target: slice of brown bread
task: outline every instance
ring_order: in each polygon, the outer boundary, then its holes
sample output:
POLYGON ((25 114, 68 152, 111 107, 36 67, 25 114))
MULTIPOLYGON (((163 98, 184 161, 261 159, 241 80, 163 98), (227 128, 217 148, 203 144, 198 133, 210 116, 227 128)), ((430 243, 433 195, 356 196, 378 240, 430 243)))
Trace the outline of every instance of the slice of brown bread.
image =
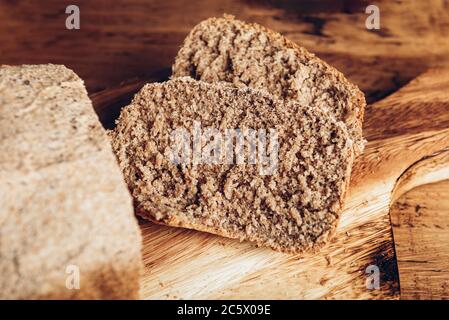
MULTIPOLYGON (((211 84, 186 77, 176 79, 160 84, 147 84, 135 97, 131 104, 123 109, 114 130, 110 132, 113 148, 135 201, 136 212, 143 217, 164 224, 195 229, 242 240, 247 240, 285 252, 301 252, 318 248, 326 242, 335 229, 349 180, 354 153, 346 126, 318 108, 305 107, 296 101, 284 102, 265 92, 248 88, 239 89, 222 83, 211 84), (248 142, 251 130, 266 130, 267 148, 266 155, 275 154, 276 143, 269 135, 270 128, 276 130, 278 150, 277 164, 272 160, 274 171, 263 173, 260 158, 250 162, 248 142), (176 144, 173 133, 184 129, 187 135, 177 137, 185 137, 185 159, 179 151, 178 163, 173 156, 176 144), (228 129, 241 129, 245 136, 243 147, 237 148, 237 140, 225 140, 228 129), (195 126, 204 131, 215 130, 222 135, 215 138, 199 137, 192 131, 195 126), (206 163, 202 162, 200 154, 207 155, 218 161, 206 163), (201 141, 203 147, 199 153, 192 141, 201 141), (244 160, 238 160, 237 155, 243 156, 244 160), (214 150, 209 154, 208 147, 214 150)), ((262 144, 257 143, 257 150, 263 152, 262 144)))
POLYGON ((141 264, 141 236, 133 211, 132 200, 104 130, 98 120, 81 79, 72 71, 60 65, 0 66, 0 284, 0 299, 88 299, 138 298, 141 264))
POLYGON ((189 33, 177 55, 173 68, 173 77, 189 76, 195 79, 209 82, 220 81, 229 82, 238 87, 247 86, 253 88, 265 90, 284 99, 298 101, 304 105, 328 110, 347 125, 354 143, 354 147, 357 154, 363 151, 365 141, 362 136, 362 126, 365 103, 364 95, 355 85, 346 80, 341 73, 303 48, 275 32, 267 29, 257 24, 249 24, 235 19, 231 16, 226 15, 222 18, 210 18, 200 23, 189 33))

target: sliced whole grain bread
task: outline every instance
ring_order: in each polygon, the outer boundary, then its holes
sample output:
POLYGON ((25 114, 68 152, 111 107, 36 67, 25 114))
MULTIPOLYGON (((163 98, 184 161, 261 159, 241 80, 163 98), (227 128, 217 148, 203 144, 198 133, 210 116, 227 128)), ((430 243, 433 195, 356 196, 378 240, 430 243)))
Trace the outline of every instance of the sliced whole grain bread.
POLYGON ((365 99, 363 94, 355 85, 351 83, 337 70, 318 58, 313 54, 277 33, 256 24, 249 24, 235 19, 231 16, 226 15, 222 18, 210 18, 200 23, 191 30, 178 53, 173 68, 173 77, 189 76, 195 79, 209 82, 226 81, 238 87, 247 86, 258 89, 262 89, 287 100, 294 100, 311 107, 318 107, 324 110, 329 110, 337 119, 341 120, 348 126, 351 137, 353 141, 356 154, 360 154, 363 150, 365 142, 362 136, 362 126, 365 104, 365 99))
POLYGON ((93 109, 82 81, 74 72, 61 65, 0 66, 0 289, 0 299, 100 299, 137 298, 141 265, 141 235, 133 213, 132 200, 106 135, 93 109))
POLYGON ((346 126, 321 109, 304 106, 295 101, 285 102, 263 91, 247 88, 237 88, 224 83, 208 83, 184 77, 157 84, 147 84, 122 111, 115 128, 110 134, 112 145, 134 199, 137 214, 158 223, 195 229, 242 240, 247 240, 285 252, 301 252, 317 249, 327 241, 335 229, 349 181, 354 152, 346 126), (227 133, 229 129, 241 129, 244 144, 227 133), (275 154, 277 161, 264 161, 259 152, 268 156, 275 154), (257 130, 257 140, 251 140, 251 130, 257 130), (260 140, 259 132, 266 132, 266 140, 260 140), (270 129, 275 131, 276 139, 272 137, 270 129), (267 167, 275 170, 262 171, 267 167), (248 141, 257 141, 252 146, 248 141), (257 157, 253 152, 256 145, 257 157))

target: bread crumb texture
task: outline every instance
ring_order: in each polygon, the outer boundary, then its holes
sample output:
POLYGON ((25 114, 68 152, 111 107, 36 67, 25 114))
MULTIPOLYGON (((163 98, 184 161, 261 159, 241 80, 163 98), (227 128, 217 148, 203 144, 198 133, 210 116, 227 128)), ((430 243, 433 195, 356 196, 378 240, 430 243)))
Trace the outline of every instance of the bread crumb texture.
POLYGON ((61 65, 0 66, 0 293, 0 299, 92 299, 137 298, 141 265, 140 246, 141 238, 139 229, 133 213, 132 201, 106 135, 93 109, 82 81, 74 72, 61 65))
MULTIPOLYGON (((317 249, 326 242, 335 229, 350 176, 350 172, 354 156, 353 146, 345 125, 319 108, 305 106, 296 101, 285 102, 265 92, 246 87, 236 88, 224 83, 212 84, 183 77, 163 83, 145 85, 130 104, 122 110, 115 129, 109 133, 124 176, 134 198, 137 213, 143 217, 159 223, 196 229, 242 240, 247 240, 285 252, 301 252, 317 249), (174 163, 166 154, 172 144, 170 133, 179 128, 186 128, 190 133, 196 121, 204 128, 215 128, 220 131, 237 128, 266 129, 275 129, 278 137, 278 167, 275 174, 261 175, 257 165, 247 163, 241 164, 174 163)), ((201 141, 203 148, 208 141, 201 141)))
POLYGON ((195 26, 187 37, 178 53, 173 68, 173 77, 189 76, 195 79, 209 82, 226 81, 238 87, 248 86, 252 88, 262 89, 283 99, 297 101, 304 105, 330 111, 337 119, 344 122, 347 126, 357 155, 363 151, 365 141, 362 136, 362 126, 364 110, 366 103, 363 93, 354 85, 345 79, 341 73, 303 48, 275 32, 256 24, 249 24, 235 19, 231 16, 226 15, 222 18, 211 18, 204 21, 195 26))

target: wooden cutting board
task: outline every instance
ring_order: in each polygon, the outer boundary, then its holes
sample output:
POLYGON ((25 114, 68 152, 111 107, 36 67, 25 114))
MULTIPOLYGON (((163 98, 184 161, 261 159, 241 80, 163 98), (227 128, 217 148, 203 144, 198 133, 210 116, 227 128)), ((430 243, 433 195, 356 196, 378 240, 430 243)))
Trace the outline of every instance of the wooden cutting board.
MULTIPOLYGON (((258 248, 251 244, 191 230, 161 226, 141 220, 140 224, 143 235, 143 255, 145 270, 141 285, 141 298, 146 299, 283 299, 373 298, 394 299, 400 295, 399 279, 389 212, 392 202, 403 193, 416 186, 449 178, 449 69, 430 70, 392 95, 366 108, 364 135, 368 142, 365 152, 355 161, 348 198, 338 226, 335 238, 317 254, 297 255, 282 254, 265 248, 258 248), (380 289, 368 289, 366 285, 370 280, 372 265, 377 266, 380 273, 380 289)), ((137 81, 91 95, 94 105, 105 126, 110 127, 119 110, 147 80, 162 80, 157 78, 137 81)))

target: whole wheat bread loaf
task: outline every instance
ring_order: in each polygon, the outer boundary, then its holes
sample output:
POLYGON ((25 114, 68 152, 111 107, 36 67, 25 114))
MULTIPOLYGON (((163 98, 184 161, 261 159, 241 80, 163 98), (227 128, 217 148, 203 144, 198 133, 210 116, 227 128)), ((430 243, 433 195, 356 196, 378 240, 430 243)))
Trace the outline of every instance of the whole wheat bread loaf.
POLYGON ((90 298, 98 299, 137 298, 142 257, 140 251, 141 235, 133 212, 132 201, 104 130, 98 120, 81 79, 73 71, 58 65, 0 66, 0 299, 49 299, 90 298))
POLYGON ((253 88, 265 90, 284 99, 298 101, 304 105, 328 110, 347 125, 357 154, 363 151, 365 141, 362 137, 362 125, 365 103, 364 95, 357 87, 345 79, 341 73, 303 48, 275 32, 267 29, 257 24, 249 24, 235 19, 230 15, 222 18, 210 18, 200 23, 191 30, 178 53, 173 68, 173 77, 189 76, 195 79, 209 82, 220 81, 226 81, 238 87, 247 86, 253 88))
POLYGON ((349 180, 354 155, 353 148, 346 126, 319 108, 304 106, 296 101, 285 102, 263 91, 247 88, 236 88, 224 83, 211 84, 185 77, 158 84, 147 84, 122 111, 115 128, 110 134, 112 145, 134 199, 137 214, 158 223, 195 229, 242 240, 247 240, 285 252, 301 252, 318 248, 326 242, 335 229, 349 180), (249 157, 252 153, 250 130, 266 130, 266 145, 256 144, 256 150, 264 150, 266 155, 277 154, 278 161, 273 167, 274 171, 261 171, 262 167, 271 163, 249 157), (226 139, 227 129, 241 129, 245 141, 242 145, 230 135, 231 139, 226 139), (187 137, 183 142, 187 149, 175 148, 178 137, 187 137), (270 128, 277 134, 277 139, 267 138, 270 128), (195 126, 205 134, 195 135, 195 126), (220 133, 212 138, 206 132, 220 133))

